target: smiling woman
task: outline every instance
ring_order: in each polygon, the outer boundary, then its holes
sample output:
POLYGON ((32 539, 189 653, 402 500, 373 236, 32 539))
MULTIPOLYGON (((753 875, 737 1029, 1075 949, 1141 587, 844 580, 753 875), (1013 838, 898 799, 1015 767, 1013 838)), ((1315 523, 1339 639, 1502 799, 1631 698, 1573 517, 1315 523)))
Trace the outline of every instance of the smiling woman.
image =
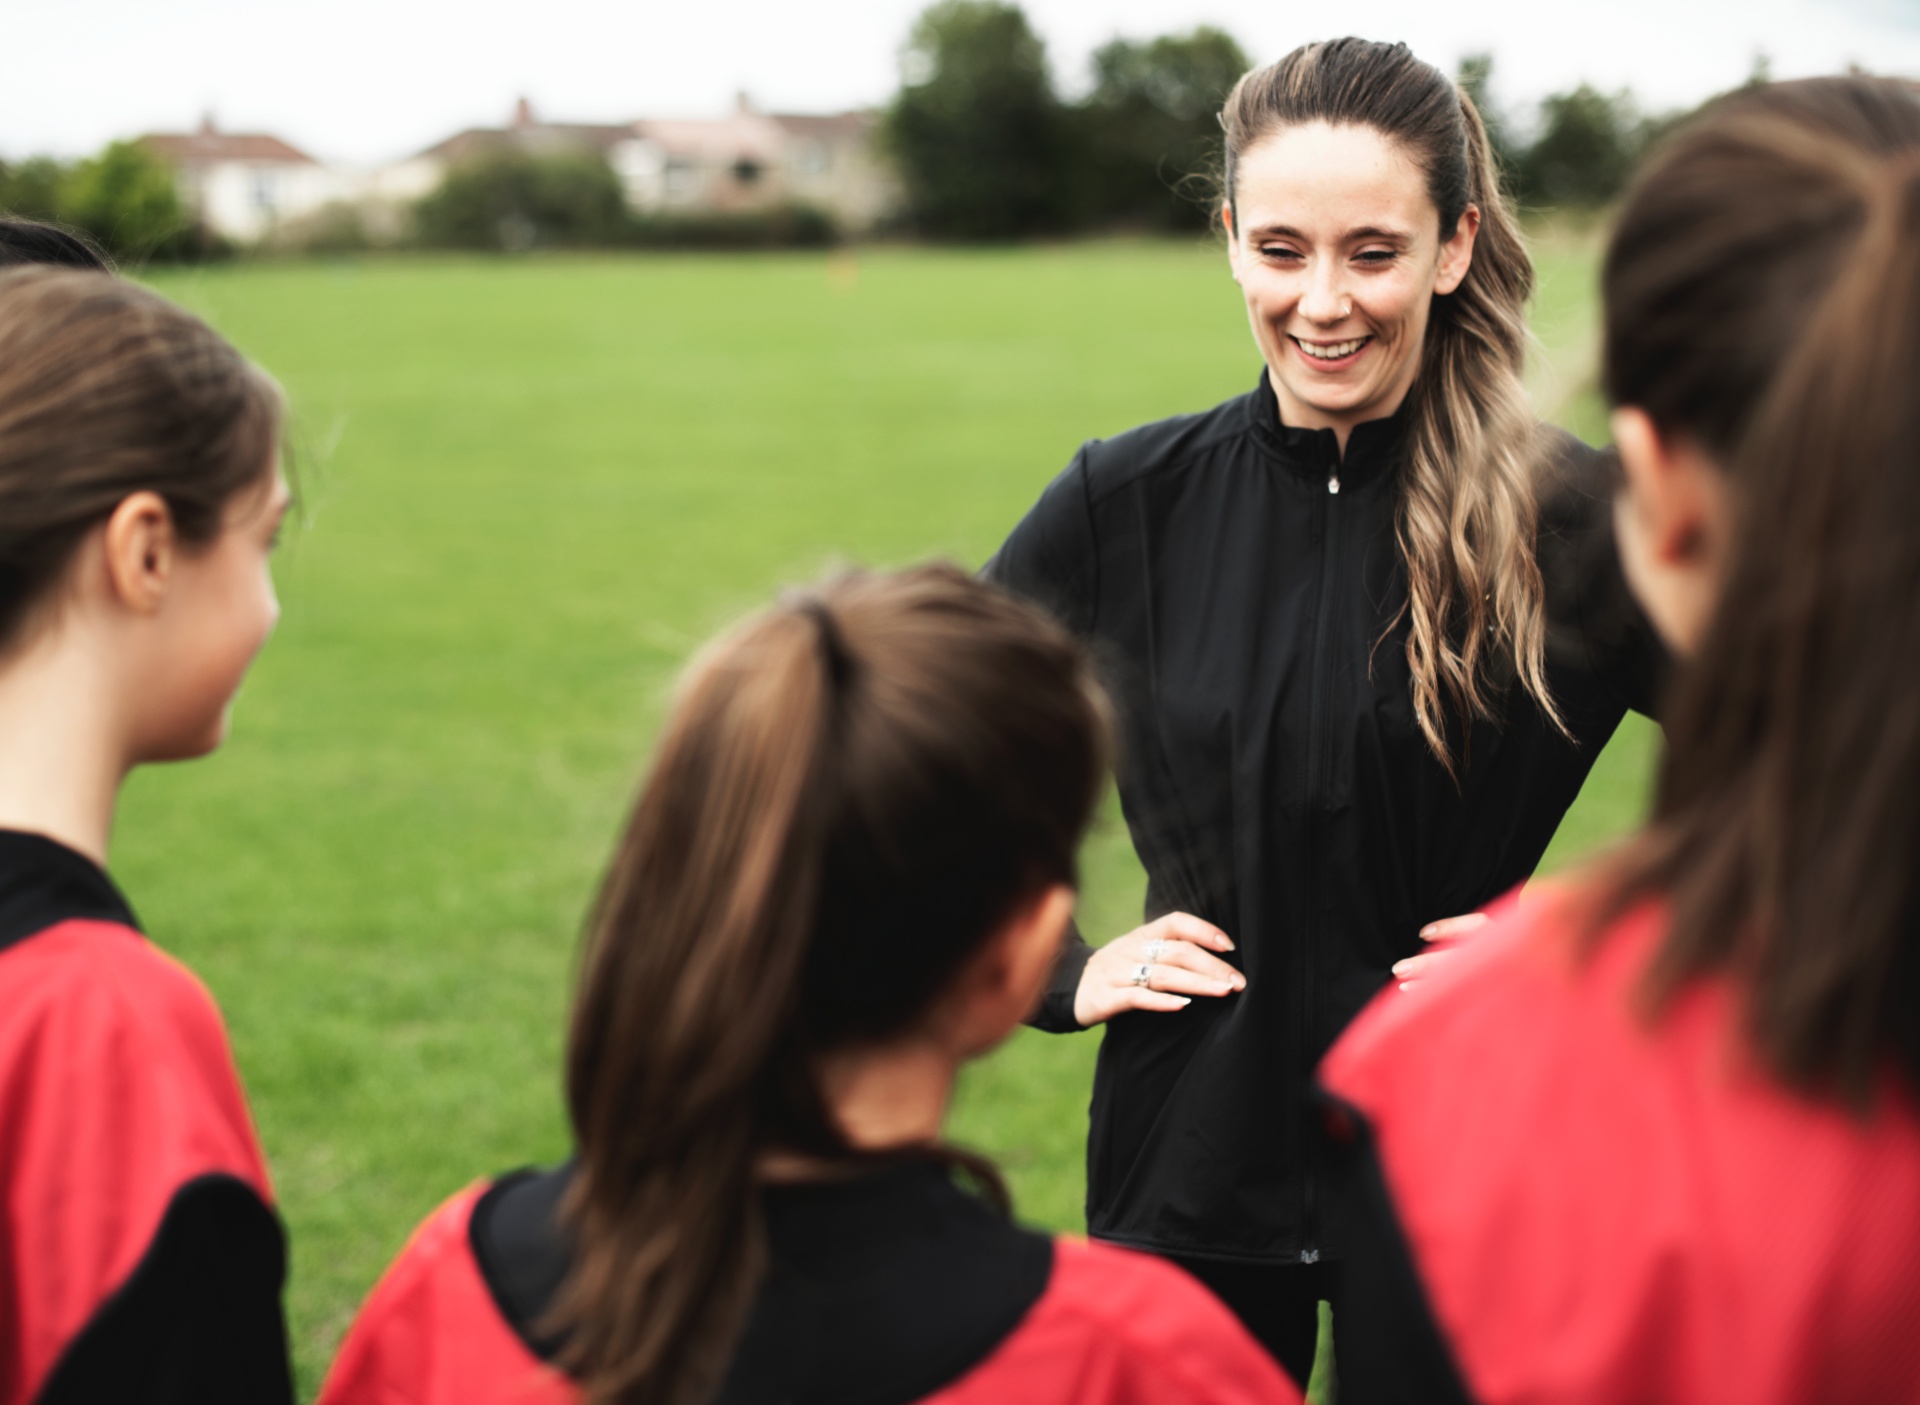
POLYGON ((1214 1288, 1302 1382, 1314 1361, 1318 1301, 1339 1296, 1341 1177, 1321 1150, 1309 1084, 1316 1062, 1344 1025, 1420 948, 1423 928, 1480 907, 1527 877, 1626 709, 1650 710, 1660 648, 1623 584, 1612 534, 1606 456, 1533 421, 1522 387, 1531 268, 1471 100, 1404 47, 1350 39, 1308 46, 1242 79, 1227 102, 1223 223, 1265 372, 1254 391, 1215 408, 1088 444, 1014 531, 987 570, 996 579, 1049 605, 1105 659, 1124 730, 1118 781, 1130 832, 1148 875, 1147 924, 1096 951, 1077 939, 1065 951, 1035 1023, 1062 1032, 1110 1020, 1095 1080, 1087 1170, 1090 1232, 1173 1257, 1214 1288))

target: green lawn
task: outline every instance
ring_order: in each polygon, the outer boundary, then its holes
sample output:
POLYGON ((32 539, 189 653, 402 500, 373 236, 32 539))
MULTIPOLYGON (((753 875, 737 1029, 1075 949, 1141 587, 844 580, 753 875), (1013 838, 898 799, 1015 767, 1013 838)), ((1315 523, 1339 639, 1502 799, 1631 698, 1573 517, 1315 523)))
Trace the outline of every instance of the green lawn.
MULTIPOLYGON (((557 1064, 578 928, 678 665, 697 641, 774 590, 836 562, 897 563, 940 553, 977 565, 1082 440, 1240 392, 1258 372, 1235 291, 1212 246, 1115 244, 990 252, 864 251, 856 255, 405 261, 235 268, 155 276, 155 285, 204 313, 286 382, 296 406, 306 513, 278 568, 286 617, 241 698, 230 744, 212 760, 137 775, 122 813, 113 866, 157 940, 201 971, 225 1008, 293 1236, 291 1311, 302 1389, 310 1395, 356 1303, 422 1213, 475 1176, 564 1153, 557 1064)), ((1078 1228, 1085 1104, 1096 1039, 1023 1035, 969 1076, 957 1112, 958 1134, 1002 1158, 1028 1218, 1078 1228)), ((1544 246, 1540 327, 1555 367, 1539 389, 1547 411, 1590 432, 1591 242, 1566 236, 1544 246)), ((1556 846, 1555 859, 1629 824, 1643 803, 1650 729, 1635 726, 1610 748, 1556 846)), ((1111 815, 1088 847, 1087 929, 1117 934, 1137 911, 1142 880, 1111 815)))

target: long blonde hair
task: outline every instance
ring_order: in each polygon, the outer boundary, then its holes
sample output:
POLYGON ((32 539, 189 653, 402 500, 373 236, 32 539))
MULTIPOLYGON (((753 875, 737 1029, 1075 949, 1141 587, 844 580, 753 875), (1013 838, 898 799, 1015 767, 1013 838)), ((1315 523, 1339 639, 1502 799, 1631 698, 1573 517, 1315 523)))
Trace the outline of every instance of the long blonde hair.
POLYGON ((1455 293, 1435 297, 1419 370, 1407 404, 1409 439, 1396 518, 1396 538, 1406 569, 1407 596, 1394 625, 1405 619, 1415 718, 1433 753, 1458 775, 1451 723, 1458 721, 1461 749, 1475 719, 1498 720, 1507 678, 1516 678, 1550 722, 1565 730, 1546 683, 1544 587, 1534 553, 1539 432, 1522 381, 1528 337, 1524 307, 1533 290, 1533 269, 1504 193, 1485 127, 1471 99, 1439 70, 1415 58, 1406 46, 1348 38, 1302 46, 1275 64, 1243 75, 1224 104, 1225 184, 1231 202, 1236 165, 1250 147, 1278 131, 1310 123, 1370 127, 1403 146, 1421 166, 1446 239, 1471 204, 1481 217, 1470 270, 1455 293))

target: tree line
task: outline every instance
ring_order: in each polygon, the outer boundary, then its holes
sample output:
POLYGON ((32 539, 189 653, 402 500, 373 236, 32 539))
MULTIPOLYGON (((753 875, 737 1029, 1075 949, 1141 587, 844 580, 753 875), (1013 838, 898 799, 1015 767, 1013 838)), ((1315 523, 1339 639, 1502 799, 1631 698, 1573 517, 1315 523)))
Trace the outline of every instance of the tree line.
MULTIPOLYGON (((879 136, 904 192, 896 232, 939 240, 990 241, 1114 231, 1173 233, 1206 228, 1216 204, 1221 135, 1217 117, 1228 91, 1253 62, 1230 34, 1209 26, 1143 40, 1116 38, 1092 55, 1091 84, 1082 98, 1064 99, 1055 85, 1044 43, 1013 0, 940 0, 918 16, 903 52, 901 86, 884 113, 879 136)), ((736 213, 648 215, 630 209, 620 179, 602 158, 580 155, 496 155, 457 169, 410 210, 397 239, 375 240, 353 207, 335 207, 278 236, 283 248, 342 252, 388 241, 432 248, 520 249, 534 247, 762 247, 824 244, 837 236, 827 216, 800 206, 736 213)), ((1597 208, 1619 196, 1642 154, 1680 115, 1644 113, 1628 92, 1604 93, 1584 84, 1544 100, 1524 125, 1494 101, 1490 56, 1466 59, 1457 76, 1480 107, 1511 189, 1524 208, 1597 208)), ((0 210, 57 221, 87 232, 123 262, 217 256, 227 248, 187 210, 168 166, 136 143, 114 142, 94 156, 71 164, 43 157, 0 168, 0 210)))
MULTIPOLYGON (((1212 219, 1221 159, 1218 114, 1235 80, 1254 65, 1232 36, 1210 26, 1142 41, 1115 39, 1092 56, 1092 88, 1078 102, 1062 99, 1052 81, 1044 45, 1019 6, 1009 0, 941 0, 919 16, 904 53, 901 86, 887 113, 882 134, 905 187, 904 222, 916 233, 942 239, 1004 239, 1116 229, 1167 231, 1202 228, 1212 219)), ((1646 114, 1628 92, 1604 93, 1586 84, 1545 99, 1526 137, 1493 99, 1491 57, 1466 59, 1457 77, 1484 114, 1510 189, 1524 208, 1598 208, 1620 195, 1641 155, 1681 114, 1646 114)))

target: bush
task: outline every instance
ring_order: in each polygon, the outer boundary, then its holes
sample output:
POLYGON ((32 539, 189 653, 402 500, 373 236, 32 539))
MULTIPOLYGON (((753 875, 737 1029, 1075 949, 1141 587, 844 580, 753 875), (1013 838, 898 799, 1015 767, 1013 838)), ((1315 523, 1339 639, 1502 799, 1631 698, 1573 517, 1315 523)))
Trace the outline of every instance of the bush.
POLYGON ((831 217, 811 205, 782 205, 759 210, 721 213, 659 213, 636 217, 631 222, 630 241, 637 246, 657 248, 754 249, 823 247, 838 243, 840 233, 831 217))
POLYGON ((627 242, 630 221, 620 180, 603 159, 587 154, 540 157, 512 154, 487 158, 453 169, 439 187, 415 205, 415 237, 428 247, 522 251, 538 248, 603 247, 627 242))
POLYGON ((995 0, 941 0, 918 18, 902 62, 905 82, 882 125, 882 141, 897 164, 904 189, 907 220, 922 232, 940 238, 1005 239, 1061 230, 1072 222, 1067 173, 1070 148, 1067 118, 1050 85, 1043 46, 1018 7, 995 0))
POLYGON ((148 260, 193 258, 224 251, 222 245, 203 231, 181 201, 172 168, 134 142, 112 142, 96 156, 79 162, 61 183, 57 203, 60 219, 92 235, 122 263, 135 266, 148 260))

